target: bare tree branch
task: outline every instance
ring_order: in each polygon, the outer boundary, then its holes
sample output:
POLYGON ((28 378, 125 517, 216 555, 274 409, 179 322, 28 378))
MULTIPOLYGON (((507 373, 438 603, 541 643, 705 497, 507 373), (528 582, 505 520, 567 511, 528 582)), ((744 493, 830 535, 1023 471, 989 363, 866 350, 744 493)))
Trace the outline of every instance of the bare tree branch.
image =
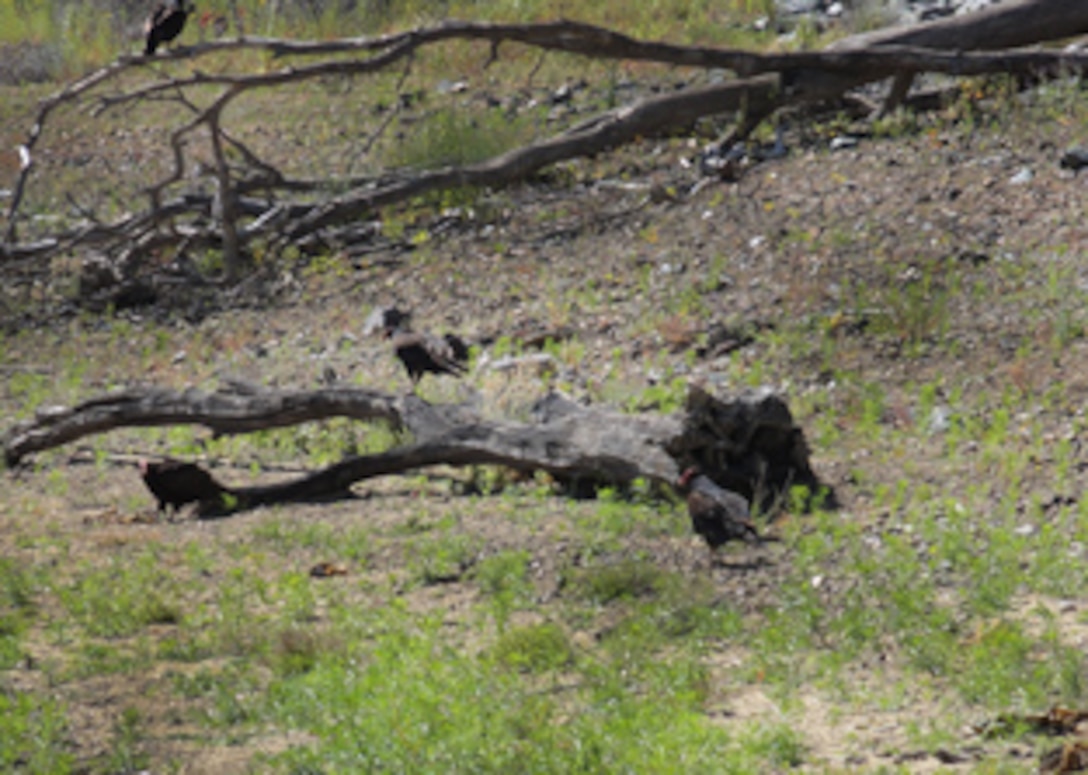
POLYGON ((304 217, 288 224, 283 235, 289 241, 296 240, 328 225, 356 218, 376 208, 436 190, 464 187, 499 187, 521 179, 535 171, 560 161, 596 153, 671 126, 684 125, 704 116, 739 110, 744 104, 758 103, 758 108, 768 113, 777 102, 770 96, 775 93, 776 76, 768 75, 739 82, 690 90, 646 100, 608 112, 580 126, 537 144, 519 148, 476 165, 448 168, 425 173, 384 186, 346 194, 319 205, 304 217), (766 95, 767 101, 759 102, 753 95, 766 95))
POLYGON ((24 188, 32 167, 33 151, 42 134, 47 118, 59 106, 75 99, 104 82, 111 79, 128 67, 127 63, 119 60, 90 74, 63 89, 40 103, 38 113, 27 138, 20 147, 21 165, 19 174, 7 215, 8 225, 4 241, 6 249, 16 242, 16 221, 15 217, 22 199, 24 188))
POLYGON ((16 226, 24 189, 33 168, 33 151, 49 115, 60 105, 92 98, 94 90, 129 69, 151 65, 146 57, 123 57, 45 100, 23 147, 23 163, 9 210, 4 252, 9 260, 24 260, 80 245, 111 245, 131 258, 146 254, 147 245, 162 246, 195 239, 224 249, 230 274, 238 274, 241 251, 249 240, 273 237, 282 246, 350 221, 374 209, 435 190, 469 186, 503 187, 553 163, 594 153, 710 115, 734 112, 743 114, 735 134, 741 136, 780 107, 836 97, 852 86, 899 73, 898 89, 886 105, 892 105, 910 82, 907 74, 926 71, 971 75, 998 72, 1047 75, 1082 71, 1088 64, 1088 55, 1040 50, 987 53, 967 50, 1026 44, 1088 30, 1088 4, 1067 0, 1019 0, 970 16, 849 38, 826 51, 767 54, 639 40, 600 27, 566 20, 542 24, 495 24, 452 21, 436 26, 378 37, 314 42, 252 38, 208 43, 174 50, 153 63, 190 59, 238 48, 262 49, 276 56, 312 57, 363 53, 363 58, 344 57, 262 73, 192 74, 158 80, 117 94, 97 96, 93 114, 171 93, 194 114, 190 121, 170 133, 174 170, 147 189, 151 210, 104 224, 92 224, 23 246, 16 243, 16 226), (336 75, 377 73, 399 60, 408 60, 420 47, 452 40, 487 41, 493 59, 503 42, 600 58, 651 61, 683 66, 728 68, 744 78, 652 98, 612 110, 542 141, 477 164, 405 174, 351 178, 292 179, 256 155, 222 126, 223 110, 245 92, 336 75), (184 180, 189 145, 199 127, 207 127, 218 188, 217 202, 187 197, 163 202, 166 191, 184 180), (205 218, 215 213, 218 232, 174 225, 169 233, 157 234, 159 224, 187 215, 205 218), (282 192, 311 193, 332 188, 346 193, 312 203, 280 199, 282 192), (185 97, 187 89, 220 86, 223 90, 203 109, 185 97), (236 148, 256 175, 240 175, 227 164, 223 143, 236 148), (269 199, 258 205, 246 202, 246 193, 262 191, 269 199))
POLYGON ((338 416, 366 421, 379 420, 399 426, 401 412, 395 398, 378 392, 359 389, 331 388, 311 392, 265 391, 250 393, 223 391, 209 394, 194 390, 180 392, 154 388, 131 390, 90 400, 71 408, 54 406, 39 410, 35 420, 13 426, 5 435, 5 458, 9 466, 15 466, 26 456, 91 435, 122 427, 150 427, 183 424, 203 425, 217 435, 228 435, 286 426, 338 416))

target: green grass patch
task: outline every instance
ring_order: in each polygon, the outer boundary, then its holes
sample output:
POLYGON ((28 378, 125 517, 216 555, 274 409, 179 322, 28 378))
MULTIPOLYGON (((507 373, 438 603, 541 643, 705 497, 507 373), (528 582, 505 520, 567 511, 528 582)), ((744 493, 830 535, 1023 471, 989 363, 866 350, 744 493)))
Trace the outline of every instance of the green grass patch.
POLYGON ((178 587, 179 581, 161 566, 159 554, 147 552, 135 557, 111 557, 105 569, 84 568, 73 582, 58 589, 57 594, 68 613, 74 617, 89 635, 104 637, 116 637, 134 634, 150 624, 177 624, 181 619, 178 587))
POLYGON ((9 693, 0 690, 0 770, 7 772, 24 772, 36 775, 62 775, 74 771, 74 758, 66 749, 67 723, 64 708, 49 696, 28 692, 9 693))
MULTIPOLYGON (((508 773, 743 771, 743 763, 786 761, 786 741, 767 743, 765 734, 738 748, 725 730, 709 723, 698 708, 704 674, 645 660, 633 675, 630 662, 598 662, 549 692, 524 681, 521 672, 494 668, 492 660, 476 658, 450 646, 437 619, 415 626, 403 622, 346 660, 323 661, 304 675, 273 683, 264 712, 276 723, 311 733, 321 742, 272 758, 273 763, 298 771, 309 766, 336 771, 508 773)), ((506 657, 545 644, 548 656, 529 661, 548 670, 563 638, 548 626, 520 631, 501 643, 521 645, 499 649, 506 657)))
POLYGON ((34 584, 30 575, 9 558, 0 558, 0 670, 13 668, 24 655, 21 644, 23 634, 29 629, 36 612, 36 605, 34 601, 34 584))
POLYGON ((572 663, 574 659, 574 653, 566 633, 556 623, 547 622, 539 624, 508 629, 499 638, 492 650, 492 656, 498 664, 517 670, 536 673, 560 669, 572 663))
POLYGON ((669 575, 649 561, 632 559, 609 564, 585 568, 575 568, 570 571, 567 585, 573 595, 600 604, 607 604, 617 600, 630 599, 653 595, 663 590, 668 583, 669 575))
POLYGON ((486 160, 522 144, 531 137, 532 125, 528 118, 511 119, 498 110, 464 112, 451 107, 444 107, 436 110, 419 122, 417 131, 388 153, 387 162, 393 166, 423 169, 450 166, 462 166, 486 160))

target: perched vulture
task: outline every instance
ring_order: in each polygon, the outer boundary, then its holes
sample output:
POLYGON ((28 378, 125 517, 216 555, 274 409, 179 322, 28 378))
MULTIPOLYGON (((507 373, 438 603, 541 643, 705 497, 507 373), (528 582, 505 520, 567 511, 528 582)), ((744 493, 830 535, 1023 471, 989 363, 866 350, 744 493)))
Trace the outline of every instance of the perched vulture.
POLYGON ((193 6, 185 7, 185 0, 165 0, 157 5, 145 23, 144 31, 146 36, 145 55, 149 56, 154 54, 158 46, 169 42, 178 37, 183 30, 187 17, 195 10, 193 6))
POLYGON ((167 459, 159 462, 139 461, 139 470, 145 483, 158 502, 158 510, 163 512, 168 505, 176 509, 190 502, 198 502, 221 503, 222 495, 230 491, 216 482, 209 473, 194 463, 167 459))
POLYGON ((694 531, 705 540, 712 553, 729 541, 736 540, 758 543, 761 538, 749 516, 749 505, 746 499, 736 493, 723 489, 693 466, 684 471, 676 484, 680 492, 686 494, 688 508, 694 531))
POLYGON ((417 384, 425 373, 448 374, 459 377, 465 375, 469 352, 468 346, 460 337, 447 333, 443 338, 430 334, 405 331, 401 329, 394 329, 389 332, 396 356, 401 360, 413 384, 417 384))

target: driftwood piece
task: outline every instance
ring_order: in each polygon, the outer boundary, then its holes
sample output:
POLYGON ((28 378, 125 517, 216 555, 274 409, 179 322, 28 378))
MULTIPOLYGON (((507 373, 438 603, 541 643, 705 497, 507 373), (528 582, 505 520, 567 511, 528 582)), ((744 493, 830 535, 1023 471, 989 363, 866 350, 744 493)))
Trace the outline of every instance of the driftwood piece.
POLYGON ((558 394, 550 394, 533 406, 533 422, 524 423, 490 420, 464 405, 433 405, 412 394, 392 396, 368 390, 341 387, 305 392, 281 391, 237 386, 227 392, 171 391, 152 387, 94 399, 72 408, 55 407, 40 412, 35 420, 12 427, 4 437, 5 459, 13 467, 31 454, 118 427, 200 424, 218 434, 249 432, 337 416, 386 422, 410 432, 413 442, 382 453, 353 457, 295 481, 267 486, 224 488, 237 499, 237 507, 340 496, 356 481, 434 465, 499 465, 526 472, 543 471, 562 481, 623 486, 642 479, 672 486, 682 468, 695 463, 722 484, 769 509, 795 484, 804 485, 815 495, 822 488, 810 465, 808 448, 783 399, 768 391, 754 392, 726 402, 692 385, 685 411, 671 415, 625 414, 606 408, 581 406, 558 394))

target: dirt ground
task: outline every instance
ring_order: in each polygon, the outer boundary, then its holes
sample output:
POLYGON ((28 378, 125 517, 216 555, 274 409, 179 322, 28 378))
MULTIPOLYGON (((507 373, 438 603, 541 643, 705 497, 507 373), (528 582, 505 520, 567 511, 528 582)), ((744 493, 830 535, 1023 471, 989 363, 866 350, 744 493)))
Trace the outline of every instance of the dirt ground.
MULTIPOLYGON (((363 323, 374 307, 392 305, 414 310, 416 327, 490 337, 537 326, 570 326, 575 337, 556 351, 558 367, 549 384, 597 402, 646 402, 647 389, 674 376, 703 381, 724 394, 758 381, 774 385, 799 406, 817 472, 843 502, 838 517, 880 530, 894 529, 896 516, 872 507, 876 492, 905 478, 944 494, 991 490, 995 509, 1006 490, 979 478, 981 465, 949 466, 935 458, 941 439, 918 433, 909 460, 889 459, 874 440, 848 433, 861 411, 848 393, 831 407, 809 399, 845 370, 883 386, 887 432, 919 424, 919 386, 934 383, 950 394, 1041 394, 1055 384, 1064 387, 1061 407, 1035 418, 1045 434, 1064 439, 1088 391, 1085 338, 1075 334, 1052 346, 1065 302, 1078 325, 1088 283, 1085 178, 1058 168, 1062 149, 1084 140, 1085 123, 1006 107, 974 124, 961 120, 894 137, 862 137, 856 148, 834 152, 799 119, 788 134, 789 157, 755 165, 737 183, 699 178, 696 142, 680 138, 647 142, 596 169, 591 161, 569 165, 579 185, 555 191, 539 184, 485 197, 490 220, 460 210, 445 233, 412 250, 402 244, 337 263, 330 273, 287 267, 270 295, 239 309, 223 303, 190 316, 172 299, 164 345, 137 362, 118 352, 120 341, 145 348, 162 316, 149 309, 123 312, 117 319, 69 318, 4 340, 4 371, 39 371, 57 379, 45 402, 70 402, 129 382, 208 387, 227 374, 281 386, 313 387, 327 365, 343 380, 393 391, 410 387, 383 341, 362 336, 363 323), (737 331, 738 348, 709 358, 695 352, 714 326, 737 331), (945 307, 917 309, 897 294, 924 282, 947 293, 945 307), (75 389, 59 380, 78 329, 88 362, 75 389), (826 412, 836 412, 846 440, 824 447, 814 426, 826 412)), ((303 523, 338 533, 363 520, 377 536, 343 592, 363 606, 391 578, 408 577, 412 549, 403 525, 453 520, 481 557, 515 547, 530 552, 534 587, 542 605, 556 595, 575 550, 571 523, 596 506, 555 497, 543 505, 523 488, 491 500, 460 495, 456 486, 469 472, 438 470, 432 476, 361 483, 353 501, 254 511, 220 521, 158 522, 128 455, 155 452, 139 434, 117 433, 106 444, 118 464, 92 465, 78 443, 43 457, 43 466, 5 475, 0 555, 32 566, 77 566, 122 547, 193 544, 220 558, 270 524, 303 523), (529 504, 541 514, 533 523, 498 517, 529 504)), ((56 640, 41 633, 29 644, 25 665, 2 674, 3 686, 50 693, 67 703, 73 750, 80 762, 93 762, 113 745, 122 709, 139 706, 146 720, 144 750, 154 762, 185 762, 177 772, 244 772, 257 751, 274 752, 300 741, 274 732, 210 745, 190 713, 197 702, 169 691, 178 672, 198 666, 160 665, 50 683, 42 666, 59 657, 56 640)), ((710 703, 724 723, 788 716, 804 736, 806 771, 971 771, 990 756, 1030 769, 1036 753, 1028 743, 972 738, 956 748, 912 749, 905 729, 926 715, 971 716, 956 698, 908 695, 878 714, 834 708, 826 693, 811 688, 789 702, 751 686, 710 703)), ((674 508, 671 523, 601 551, 649 559, 747 613, 773 606, 794 555, 788 541, 729 551, 722 566, 706 569, 705 551, 674 508)), ((536 374, 479 371, 466 380, 493 413, 518 416, 549 382, 536 374)), ((1067 479, 1055 478, 1056 460, 1042 460, 1019 488, 1022 505, 1081 495, 1088 463, 1076 437, 1067 479)), ((403 587, 408 605, 460 621, 479 590, 456 578, 451 583, 403 587)), ((212 462, 216 476, 235 484, 269 479, 253 472, 255 455, 243 447, 212 462)), ((1087 643, 1081 600, 1054 608, 1065 642, 1087 643)), ((278 560, 300 572, 328 558, 323 550, 296 545, 278 560)), ((440 401, 468 395, 470 388, 428 377, 422 393, 440 401)), ((857 665, 857 682, 893 681, 892 667, 857 665)), ((7 389, 0 405, 4 427, 19 413, 23 397, 7 389)), ((745 657, 725 646, 711 661, 724 674, 745 657)), ((196 578, 188 566, 174 569, 194 589, 215 583, 214 558, 208 578, 196 578)), ((768 528, 772 534, 802 528, 805 516, 788 515, 768 528)), ((170 638, 168 624, 146 637, 170 638)))

